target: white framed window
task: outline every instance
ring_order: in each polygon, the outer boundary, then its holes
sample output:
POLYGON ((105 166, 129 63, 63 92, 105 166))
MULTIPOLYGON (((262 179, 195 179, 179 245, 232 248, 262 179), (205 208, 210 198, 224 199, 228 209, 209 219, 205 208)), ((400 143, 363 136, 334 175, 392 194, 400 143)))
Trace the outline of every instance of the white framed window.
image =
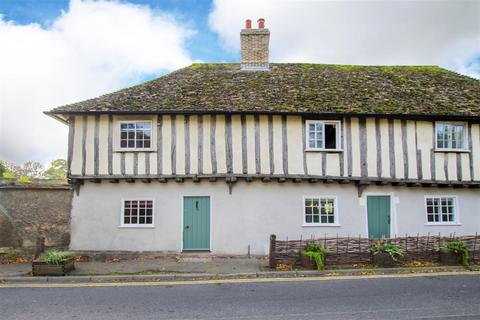
POLYGON ((154 227, 154 201, 151 199, 122 199, 121 225, 123 227, 154 227))
POLYGON ((306 120, 306 151, 319 151, 317 150, 325 151, 333 151, 341 149, 341 125, 340 121, 330 121, 310 120, 306 120))
POLYGON ((442 151, 465 151, 466 149, 467 142, 466 127, 466 123, 452 123, 436 122, 436 149, 442 151))
POLYGON ((120 150, 143 150, 152 148, 152 121, 121 121, 120 124, 120 150))
POLYGON ((458 220, 457 199, 455 196, 425 196, 426 216, 426 224, 458 224, 458 220))
POLYGON ((305 196, 303 199, 303 204, 304 226, 339 226, 338 217, 337 198, 332 196, 305 196))

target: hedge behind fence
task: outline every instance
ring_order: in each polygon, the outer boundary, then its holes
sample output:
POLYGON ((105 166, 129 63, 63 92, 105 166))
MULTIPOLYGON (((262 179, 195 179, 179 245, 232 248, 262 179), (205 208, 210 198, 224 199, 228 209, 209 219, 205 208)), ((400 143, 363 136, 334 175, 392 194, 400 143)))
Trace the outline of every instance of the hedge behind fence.
MULTIPOLYGON (((320 244, 327 249, 326 262, 327 265, 342 265, 364 263, 371 263, 372 254, 370 252, 371 245, 379 239, 364 238, 360 237, 329 237, 295 240, 277 240, 275 234, 270 237, 270 267, 274 268, 280 263, 288 263, 299 264, 299 251, 308 244, 315 243, 320 244)), ((397 245, 406 253, 404 261, 430 261, 434 262, 438 261, 438 250, 448 242, 454 240, 458 240, 463 242, 469 247, 470 253, 470 263, 476 263, 480 262, 480 236, 476 235, 456 236, 455 235, 445 236, 438 235, 434 236, 429 235, 423 236, 410 236, 390 238, 386 239, 389 242, 397 245)))

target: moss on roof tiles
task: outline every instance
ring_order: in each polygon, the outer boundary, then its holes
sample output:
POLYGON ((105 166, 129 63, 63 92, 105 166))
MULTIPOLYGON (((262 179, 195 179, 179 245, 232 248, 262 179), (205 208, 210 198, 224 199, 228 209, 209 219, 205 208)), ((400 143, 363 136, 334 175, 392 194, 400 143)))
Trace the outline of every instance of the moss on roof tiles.
POLYGON ((365 113, 480 116, 480 81, 434 66, 362 66, 311 64, 271 64, 271 71, 242 71, 238 64, 209 63, 207 64, 194 64, 151 81, 92 99, 56 108, 50 111, 54 113, 99 111, 106 112, 171 112, 180 111, 203 112, 268 112, 365 113))

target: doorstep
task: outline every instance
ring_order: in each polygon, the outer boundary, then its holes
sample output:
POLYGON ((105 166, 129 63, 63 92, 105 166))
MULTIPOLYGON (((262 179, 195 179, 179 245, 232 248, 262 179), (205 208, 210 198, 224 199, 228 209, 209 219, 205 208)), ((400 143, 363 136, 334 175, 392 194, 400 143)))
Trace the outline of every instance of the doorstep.
POLYGON ((211 262, 214 258, 213 254, 209 251, 183 251, 183 252, 176 256, 177 263, 178 262, 211 262))

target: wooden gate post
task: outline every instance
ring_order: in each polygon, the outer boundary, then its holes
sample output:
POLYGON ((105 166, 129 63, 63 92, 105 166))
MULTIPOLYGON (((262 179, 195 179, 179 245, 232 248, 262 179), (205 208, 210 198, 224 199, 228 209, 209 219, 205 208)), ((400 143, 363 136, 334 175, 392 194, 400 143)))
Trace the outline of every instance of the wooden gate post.
POLYGON ((276 235, 274 234, 273 233, 270 237, 270 241, 269 260, 269 267, 272 268, 276 268, 276 261, 275 257, 276 245, 276 235))
POLYGON ((36 242, 36 246, 35 259, 39 257, 45 250, 45 237, 39 236, 41 237, 37 237, 36 242))

